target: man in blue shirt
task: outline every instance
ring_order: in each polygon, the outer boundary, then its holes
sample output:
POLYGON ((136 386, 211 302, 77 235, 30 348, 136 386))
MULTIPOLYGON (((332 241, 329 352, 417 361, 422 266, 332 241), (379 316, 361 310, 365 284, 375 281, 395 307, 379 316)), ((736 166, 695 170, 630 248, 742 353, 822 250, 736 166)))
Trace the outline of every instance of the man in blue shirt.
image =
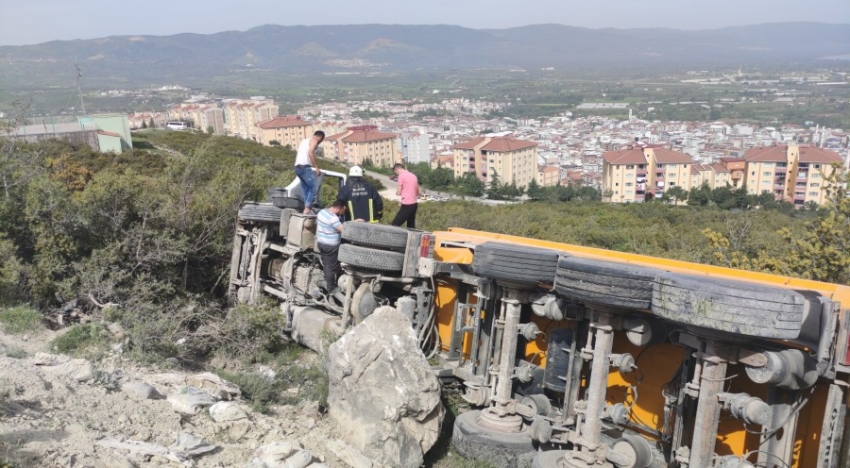
POLYGON ((338 277, 342 275, 342 269, 338 259, 338 253, 343 227, 341 219, 345 214, 346 210, 346 205, 344 201, 340 200, 335 200, 329 207, 320 211, 317 216, 317 237, 318 249, 322 259, 324 276, 327 290, 330 291, 335 287, 338 277))

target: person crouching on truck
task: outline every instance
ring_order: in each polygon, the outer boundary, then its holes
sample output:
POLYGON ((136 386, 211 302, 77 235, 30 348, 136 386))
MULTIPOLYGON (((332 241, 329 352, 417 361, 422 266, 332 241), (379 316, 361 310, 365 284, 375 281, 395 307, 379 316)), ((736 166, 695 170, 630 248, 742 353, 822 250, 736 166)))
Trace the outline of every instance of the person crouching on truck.
POLYGON ((319 182, 317 177, 321 175, 321 171, 318 166, 316 158, 315 151, 325 138, 325 133, 320 130, 315 132, 311 138, 307 138, 301 141, 297 150, 295 161, 295 172, 301 183, 302 190, 302 194, 304 201, 304 214, 311 214, 311 208, 315 201, 319 188, 319 182))
POLYGON ((383 213, 383 201, 376 188, 366 181, 363 177, 363 171, 361 167, 357 166, 352 166, 349 171, 349 177, 344 187, 340 190, 338 198, 347 204, 346 221, 363 221, 371 223, 377 223, 382 219, 383 213))
POLYGON ((317 240, 318 248, 322 261, 326 290, 331 291, 336 285, 337 280, 343 273, 338 257, 339 248, 341 240, 341 233, 343 229, 342 218, 345 214, 346 210, 345 202, 338 199, 333 202, 330 207, 322 210, 317 214, 317 240))

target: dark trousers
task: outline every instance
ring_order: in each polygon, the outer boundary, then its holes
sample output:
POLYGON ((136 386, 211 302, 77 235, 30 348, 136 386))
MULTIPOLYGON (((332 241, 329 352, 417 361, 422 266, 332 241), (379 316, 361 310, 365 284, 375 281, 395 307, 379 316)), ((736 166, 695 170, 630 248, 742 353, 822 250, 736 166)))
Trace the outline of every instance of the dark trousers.
POLYGON ((418 202, 413 204, 405 205, 401 205, 400 209, 396 216, 391 224, 395 226, 400 226, 406 222, 408 228, 412 228, 415 229, 416 218, 416 214, 418 206, 418 202))
POLYGON ((332 245, 318 244, 318 248, 321 256, 323 267, 323 271, 327 289, 329 291, 336 287, 337 280, 343 273, 338 257, 339 245, 332 245))

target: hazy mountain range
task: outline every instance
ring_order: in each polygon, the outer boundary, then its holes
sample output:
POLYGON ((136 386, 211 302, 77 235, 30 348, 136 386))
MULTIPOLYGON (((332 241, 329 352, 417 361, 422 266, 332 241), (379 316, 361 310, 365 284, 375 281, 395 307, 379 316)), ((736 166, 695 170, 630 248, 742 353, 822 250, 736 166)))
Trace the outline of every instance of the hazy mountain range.
POLYGON ((486 68, 535 70, 552 67, 556 70, 622 68, 739 66, 804 64, 826 58, 850 57, 850 26, 813 23, 779 23, 707 30, 686 31, 673 29, 591 29, 550 24, 504 29, 472 29, 455 26, 352 25, 344 26, 261 26, 243 32, 231 31, 207 35, 183 34, 168 36, 116 36, 90 40, 56 41, 36 45, 0 47, 0 81, 11 87, 73 82, 75 61, 83 67, 87 85, 124 83, 138 85, 177 82, 188 84, 206 81, 213 77, 259 69, 279 73, 308 73, 320 71, 395 71, 486 68))

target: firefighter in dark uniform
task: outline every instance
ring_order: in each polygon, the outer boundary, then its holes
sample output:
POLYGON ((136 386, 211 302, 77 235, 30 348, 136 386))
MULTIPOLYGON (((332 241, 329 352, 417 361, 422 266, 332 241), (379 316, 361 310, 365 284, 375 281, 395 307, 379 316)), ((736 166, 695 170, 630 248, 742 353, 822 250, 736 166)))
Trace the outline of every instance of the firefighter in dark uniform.
POLYGON ((364 180, 362 167, 356 166, 352 166, 349 171, 349 177, 345 185, 339 192, 338 199, 342 200, 346 202, 347 208, 345 215, 347 221, 362 221, 372 223, 376 223, 380 221, 383 215, 383 203, 381 197, 375 187, 364 180))

